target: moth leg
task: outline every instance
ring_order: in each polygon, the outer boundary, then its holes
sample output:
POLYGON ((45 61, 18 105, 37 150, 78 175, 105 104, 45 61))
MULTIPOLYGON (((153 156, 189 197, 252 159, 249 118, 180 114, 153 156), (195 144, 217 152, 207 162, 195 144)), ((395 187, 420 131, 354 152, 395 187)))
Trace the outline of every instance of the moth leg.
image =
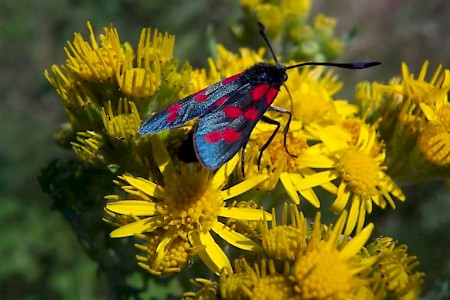
MULTIPOLYGON (((248 140, 243 146, 241 150, 242 151, 241 158, 241 170, 243 178, 245 179, 244 163, 245 159, 245 149, 247 145, 248 140)), ((258 164, 258 169, 259 167, 259 162, 258 164)))
POLYGON ((259 169, 262 158, 262 155, 265 149, 267 148, 274 138, 279 129, 281 125, 280 122, 263 115, 260 120, 264 122, 272 125, 276 125, 276 127, 272 134, 262 147, 260 150, 260 153, 257 161, 258 167, 259 169))
MULTIPOLYGON (((283 130, 283 144, 286 151, 291 157, 298 157, 294 154, 293 154, 288 150, 287 145, 287 134, 289 130, 290 124, 292 120, 292 114, 291 110, 289 110, 282 108, 274 106, 271 106, 267 109, 269 110, 281 113, 288 114, 289 116, 286 125, 283 130)), ((277 122, 278 124, 280 123, 278 122, 277 122)))

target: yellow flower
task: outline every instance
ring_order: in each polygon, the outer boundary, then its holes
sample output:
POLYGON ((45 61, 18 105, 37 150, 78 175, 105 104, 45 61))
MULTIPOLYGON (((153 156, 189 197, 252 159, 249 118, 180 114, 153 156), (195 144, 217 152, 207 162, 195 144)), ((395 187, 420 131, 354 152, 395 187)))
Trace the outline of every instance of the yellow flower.
POLYGON ((124 139, 136 135, 141 123, 141 121, 135 103, 120 99, 117 111, 119 113, 115 116, 112 108, 111 104, 112 103, 108 101, 107 110, 103 109, 101 113, 104 126, 105 130, 108 135, 112 137, 124 139))
POLYGON ((323 155, 317 159, 306 160, 301 163, 313 168, 321 168, 330 170, 318 172, 301 180, 297 185, 305 187, 312 187, 338 179, 338 185, 335 200, 331 207, 334 212, 341 212, 351 201, 349 220, 346 227, 345 234, 350 234, 356 226, 358 232, 363 227, 366 214, 371 213, 373 203, 382 208, 388 203, 394 208, 396 207, 392 195, 401 201, 405 201, 405 196, 395 183, 384 171, 386 167, 382 166, 385 160, 385 153, 384 149, 377 140, 377 135, 375 127, 362 124, 356 145, 351 143, 352 139, 345 139, 319 132, 324 145, 328 148, 329 153, 323 155))
POLYGON ((396 299, 415 299, 419 298, 421 286, 423 282, 424 273, 413 271, 419 264, 415 256, 407 256, 407 245, 400 245, 390 237, 383 237, 377 239, 366 247, 367 256, 378 256, 378 262, 372 266, 371 275, 377 283, 371 286, 373 292, 377 299, 395 298, 396 299))
MULTIPOLYGON (((273 190, 280 180, 287 193, 294 203, 299 204, 300 200, 299 194, 302 196, 315 207, 320 207, 320 201, 311 187, 305 188, 297 184, 301 179, 315 173, 309 168, 301 166, 301 162, 307 157, 316 157, 316 154, 321 154, 321 149, 317 146, 308 146, 308 138, 312 137, 301 129, 301 123, 293 121, 286 136, 286 143, 287 149, 292 155, 286 151, 284 143, 284 134, 280 131, 270 143, 267 148, 261 153, 264 144, 268 141, 274 130, 274 126, 263 122, 259 122, 253 133, 246 150, 245 174, 267 174, 269 179, 261 183, 259 187, 263 190, 268 191, 273 190), (258 166, 258 160, 261 156, 261 161, 258 166)), ((334 192, 336 189, 332 184, 324 183, 321 187, 334 192)))
POLYGON ((250 251, 259 251, 260 247, 253 241, 241 234, 232 230, 218 219, 221 218, 231 218, 241 220, 257 221, 265 217, 270 219, 271 215, 259 209, 231 207, 225 207, 225 200, 232 198, 254 187, 268 177, 263 175, 255 176, 229 188, 222 190, 237 163, 238 156, 223 166, 214 174, 210 171, 205 169, 182 165, 178 172, 166 150, 157 136, 152 136, 152 147, 154 158, 164 179, 164 184, 160 185, 146 179, 126 174, 120 177, 122 189, 129 194, 125 198, 115 195, 107 196, 108 200, 117 200, 109 203, 105 206, 115 217, 127 223, 111 233, 111 237, 116 238, 142 234, 150 237, 153 241, 147 245, 149 256, 140 258, 140 265, 151 272, 157 274, 171 273, 182 268, 186 262, 185 255, 178 259, 170 259, 170 264, 163 263, 168 255, 188 253, 198 254, 203 261, 211 271, 218 273, 223 269, 231 270, 230 262, 224 252, 214 240, 211 234, 213 232, 235 247, 250 251), (183 251, 171 251, 173 246, 182 247, 183 251), (122 217, 129 215, 132 219, 122 217), (176 262, 183 262, 179 266, 176 262))
POLYGON ((65 49, 68 59, 67 65, 69 69, 75 72, 82 78, 91 82, 98 82, 109 81, 113 78, 120 65, 120 62, 122 58, 122 47, 117 30, 113 27, 104 27, 104 35, 99 35, 100 45, 98 44, 90 22, 87 23, 89 31, 91 44, 90 44, 84 40, 81 34, 76 33, 73 43, 69 43, 65 49))
POLYGON ((297 206, 291 204, 289 207, 290 217, 290 224, 288 224, 288 206, 285 202, 281 217, 281 223, 277 224, 276 218, 275 209, 272 209, 272 219, 270 230, 264 220, 261 231, 261 237, 263 250, 267 257, 276 260, 294 260, 300 252, 304 250, 306 246, 306 239, 307 231, 305 218, 301 212, 299 212, 297 206))
POLYGON ((357 255, 361 250, 368 239, 373 229, 373 224, 369 224, 350 240, 342 236, 343 231, 347 217, 347 213, 343 212, 336 223, 333 227, 325 230, 325 235, 323 232, 324 228, 320 225, 320 214, 317 214, 311 235, 305 250, 297 256, 294 268, 294 275, 298 291, 302 299, 360 299, 358 292, 369 284, 368 278, 360 278, 358 274, 370 268, 376 260, 375 258, 360 259, 357 255))
POLYGON ((362 110, 362 115, 367 116, 367 120, 378 124, 380 133, 390 151, 389 155, 390 159, 389 168, 393 176, 404 180, 415 181, 430 177, 447 176, 445 168, 450 162, 450 133, 448 129, 450 124, 448 94, 450 90, 450 69, 443 70, 442 65, 438 67, 429 80, 426 79, 428 64, 427 60, 423 65, 417 78, 410 72, 408 66, 403 62, 402 67, 402 82, 397 79, 391 80, 389 84, 370 83, 363 83, 358 86, 356 93, 356 101, 362 110))
MULTIPOLYGON (((446 166, 450 165, 450 104, 446 96, 437 99, 433 106, 423 103, 420 105, 427 121, 422 131, 420 132, 418 140, 418 145, 421 152, 425 159, 431 163, 438 166, 446 166)), ((444 91, 446 86, 447 91, 450 90, 450 70, 446 70, 446 85, 441 85, 444 91)))
POLYGON ((73 149, 78 158, 88 164, 99 167, 104 165, 105 161, 104 154, 102 150, 105 144, 104 137, 94 131, 87 131, 85 132, 78 132, 77 135, 76 141, 72 142, 71 143, 73 149))
POLYGON ((174 36, 167 33, 159 33, 158 30, 154 30, 152 35, 151 29, 147 28, 141 31, 136 56, 132 53, 132 49, 130 48, 131 55, 126 55, 120 69, 116 73, 118 85, 122 92, 129 97, 138 98, 147 98, 153 95, 160 87, 163 74, 163 70, 176 67, 172 65, 172 59, 175 40, 174 36))
MULTIPOLYGON (((282 255, 277 258, 261 259, 240 259, 235 261, 233 274, 226 270, 222 271, 218 283, 197 279, 196 283, 202 289, 197 293, 186 293, 187 299, 194 299, 205 294, 205 290, 215 295, 221 299, 371 299, 372 293, 370 283, 378 283, 371 278, 371 270, 378 257, 367 255, 364 247, 373 229, 373 224, 368 225, 353 238, 341 235, 347 219, 347 213, 345 210, 339 218, 335 225, 325 226, 320 223, 320 213, 315 217, 313 228, 295 239, 300 242, 301 246, 291 248, 293 257, 282 255)), ((282 231, 289 227, 305 230, 307 224, 306 220, 300 216, 294 205, 291 205, 291 211, 294 215, 290 225, 280 225, 270 230, 272 231, 279 226, 282 231)), ((281 238, 280 242, 286 246, 295 244, 295 241, 285 241, 281 238)), ((282 217, 282 223, 287 224, 285 210, 282 217)))
POLYGON ((405 127, 408 131, 416 133, 421 132, 426 125, 426 118, 424 112, 421 108, 425 105, 434 109, 438 106, 448 101, 448 92, 450 89, 450 70, 445 70, 444 74, 441 74, 442 66, 439 66, 433 75, 430 81, 428 83, 425 79, 428 67, 428 61, 425 61, 417 79, 414 78, 414 75, 409 72, 408 66, 404 63, 402 64, 403 86, 402 92, 403 96, 403 107, 399 115, 399 125, 405 127))
MULTIPOLYGON (((264 61, 263 57, 265 52, 265 48, 260 48, 257 52, 247 48, 241 48, 239 55, 227 50, 223 45, 217 44, 217 57, 215 61, 215 64, 220 72, 221 76, 224 78, 232 76, 242 72, 246 69, 252 66, 257 63, 264 61)), ((213 74, 215 73, 213 70, 213 74)), ((213 68, 210 69, 214 70, 213 68)))
MULTIPOLYGON (((245 274, 247 280, 241 282, 241 287, 235 291, 243 291, 247 299, 272 299, 276 300, 291 299, 300 299, 299 295, 296 294, 293 283, 289 275, 288 265, 286 265, 282 274, 278 273, 273 260, 268 261, 264 260, 261 261, 260 266, 256 265, 252 269, 245 260, 242 260, 242 264, 240 272, 245 274)), ((222 289, 226 284, 230 284, 225 280, 221 280, 220 284, 222 289)), ((230 297, 232 294, 225 298, 232 299, 236 299, 236 297, 230 297)), ((239 297, 239 293, 233 296, 239 297)))

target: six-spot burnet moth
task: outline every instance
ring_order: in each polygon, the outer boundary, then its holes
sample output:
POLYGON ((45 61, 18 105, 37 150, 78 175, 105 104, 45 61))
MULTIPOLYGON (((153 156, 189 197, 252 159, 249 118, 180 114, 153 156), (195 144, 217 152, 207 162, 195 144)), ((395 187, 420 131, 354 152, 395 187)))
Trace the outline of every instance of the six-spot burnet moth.
POLYGON ((240 73, 224 79, 198 92, 170 105, 144 121, 139 130, 139 134, 147 134, 156 133, 166 129, 178 127, 191 119, 199 118, 193 131, 193 146, 199 162, 208 169, 217 169, 228 161, 241 149, 245 147, 251 133, 256 124, 260 120, 276 126, 273 133, 261 149, 258 166, 260 162, 262 153, 274 138, 280 127, 280 122, 263 115, 268 110, 289 114, 289 118, 284 129, 284 147, 291 156, 286 146, 286 136, 292 116, 289 110, 270 105, 275 99, 281 87, 288 80, 287 70, 304 66, 328 66, 351 69, 362 69, 381 64, 378 62, 330 63, 324 62, 307 62, 289 66, 282 65, 278 60, 265 33, 265 27, 259 22, 260 33, 270 51, 275 63, 258 63, 240 73))

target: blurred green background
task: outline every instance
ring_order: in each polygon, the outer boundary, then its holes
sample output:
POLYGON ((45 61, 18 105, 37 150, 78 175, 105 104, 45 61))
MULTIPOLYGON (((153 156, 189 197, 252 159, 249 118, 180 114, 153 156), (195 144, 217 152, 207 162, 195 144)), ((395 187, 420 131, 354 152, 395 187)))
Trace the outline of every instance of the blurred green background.
MULTIPOLYGON (((237 49, 238 45, 231 38, 227 24, 243 15, 238 1, 182 1, 140 0, 134 1, 38 0, 3 0, 0 4, 0 165, 0 258, 0 299, 103 299, 111 296, 102 274, 98 274, 96 266, 82 250, 69 226, 59 212, 51 208, 51 200, 41 191, 37 179, 41 168, 46 167, 53 158, 72 158, 72 153, 58 148, 53 140, 53 130, 66 119, 56 93, 43 77, 43 70, 54 64, 62 64, 65 58, 63 48, 67 40, 73 40, 73 32, 81 32, 87 37, 86 20, 91 21, 97 34, 110 23, 118 28, 121 40, 136 44, 141 28, 146 27, 158 28, 176 35, 175 55, 182 61, 189 60, 196 67, 206 66, 207 53, 206 28, 211 25, 217 41, 232 49, 237 49)), ((337 32, 342 34, 356 28, 358 35, 340 60, 347 61, 368 59, 382 61, 383 65, 363 73, 336 70, 346 87, 337 97, 351 99, 355 83, 361 80, 388 81, 391 77, 400 75, 400 63, 405 60, 413 73, 417 75, 424 60, 430 60, 430 74, 441 64, 446 68, 450 68, 450 0, 423 1, 415 0, 346 1, 313 1, 312 16, 319 12, 338 19, 337 32)), ((433 181, 405 187, 407 202, 385 215, 375 212, 373 218, 377 218, 377 234, 389 235, 408 245, 410 255, 417 255, 421 263, 420 270, 427 273, 424 293, 431 297, 431 289, 437 289, 434 282, 450 280, 449 240, 450 218, 450 190, 443 182, 433 181)), ((174 287, 170 287, 175 294, 180 292, 174 287)), ((164 298, 166 294, 160 292, 159 297, 164 298)))

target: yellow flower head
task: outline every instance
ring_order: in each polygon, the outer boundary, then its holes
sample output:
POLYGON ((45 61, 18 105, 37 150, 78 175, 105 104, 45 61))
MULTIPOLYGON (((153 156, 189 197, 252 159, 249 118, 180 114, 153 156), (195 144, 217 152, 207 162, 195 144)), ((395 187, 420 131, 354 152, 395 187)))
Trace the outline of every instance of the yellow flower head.
POLYGON ((248 251, 259 251, 259 246, 243 235, 231 229, 218 219, 223 217, 241 220, 255 221, 260 220, 265 216, 270 219, 270 215, 259 209, 232 207, 225 207, 224 201, 240 194, 254 187, 268 177, 261 175, 255 176, 225 190, 222 190, 234 168, 238 160, 237 156, 218 170, 215 174, 202 168, 181 166, 180 171, 176 171, 175 166, 161 142, 157 137, 153 135, 152 140, 154 158, 164 178, 164 185, 160 185, 146 179, 126 174, 120 177, 121 181, 117 182, 128 195, 124 197, 112 195, 106 198, 114 201, 107 204, 106 208, 116 218, 123 220, 122 216, 132 216, 133 218, 111 233, 112 238, 143 234, 151 237, 151 242, 145 247, 155 249, 157 255, 150 249, 145 257, 148 261, 141 260, 141 265, 153 273, 160 274, 174 272, 174 268, 167 269, 163 261, 169 260, 174 242, 178 243, 174 251, 181 246, 184 250, 179 253, 190 252, 197 253, 210 270, 217 273, 223 269, 231 270, 229 260, 211 235, 211 230, 234 246, 248 251), (156 235, 160 235, 158 239, 152 238, 156 235))
POLYGON ((116 116, 114 113, 110 102, 108 102, 106 111, 104 108, 101 113, 104 126, 107 134, 112 137, 124 139, 136 135, 141 123, 141 120, 135 104, 132 102, 125 101, 121 99, 119 103, 116 116))
MULTIPOLYGON (((284 132, 278 132, 264 150, 264 146, 272 135, 274 130, 274 125, 259 122, 253 131, 245 153, 245 174, 266 174, 270 177, 258 187, 265 191, 272 191, 277 185, 279 181, 287 193, 294 203, 300 204, 300 196, 304 197, 309 203, 316 207, 320 207, 320 203, 319 199, 311 186, 304 186, 302 183, 304 178, 316 173, 314 170, 308 167, 308 162, 312 160, 319 161, 324 157, 323 152, 323 147, 316 143, 319 139, 318 135, 311 134, 302 128, 302 123, 297 121, 292 121, 289 130, 285 136, 284 132), (308 143, 315 143, 317 144, 309 147, 308 143)), ((327 181, 316 184, 331 192, 336 192, 336 187, 327 181)), ((283 120, 277 117, 276 120, 282 124, 283 120)))
POLYGON ((78 74, 82 78, 91 82, 96 82, 109 81, 114 77, 116 72, 120 66, 120 62, 122 59, 122 48, 117 30, 112 26, 104 28, 104 35, 99 35, 100 45, 98 44, 90 22, 87 23, 89 31, 91 44, 90 44, 84 40, 81 34, 75 34, 74 43, 69 43, 65 49, 68 59, 67 64, 68 68, 78 74))
MULTIPOLYGON (((423 103, 420 106, 426 118, 426 123, 418 138, 418 146, 420 151, 426 160, 431 163, 438 166, 446 166, 450 165, 450 104, 447 95, 440 97, 431 105, 423 103)), ((441 89, 448 92, 450 89, 450 70, 446 70, 444 79, 442 80, 441 89)))
MULTIPOLYGON (((291 205, 291 212, 296 215, 291 221, 292 225, 281 225, 283 231, 286 227, 297 228, 303 228, 300 237, 294 237, 294 241, 284 241, 281 235, 279 243, 293 246, 297 240, 301 244, 296 247, 290 247, 293 252, 286 256, 280 252, 278 258, 256 259, 251 262, 247 259, 236 260, 233 273, 223 270, 217 285, 202 279, 201 291, 197 294, 189 293, 191 297, 198 296, 207 287, 215 289, 217 296, 221 299, 359 299, 358 296, 365 295, 372 295, 369 284, 371 283, 371 269, 378 257, 362 256, 365 250, 364 245, 367 241, 373 229, 373 224, 368 225, 353 238, 341 235, 346 221, 347 212, 341 215, 335 225, 325 226, 320 223, 320 214, 317 215, 312 229, 306 235, 304 231, 307 225, 306 220, 300 216, 295 208, 291 205)), ((278 232, 286 238, 290 238, 287 229, 284 233, 278 232)), ((283 246, 271 245, 270 249, 283 246)), ((283 213, 283 223, 287 214, 283 213)), ((273 232, 278 226, 268 231, 273 232)), ((264 252, 268 249, 264 245, 264 252)))
POLYGON ((94 131, 88 131, 84 132, 78 132, 76 140, 77 141, 71 142, 72 147, 75 153, 80 160, 91 165, 98 166, 103 166, 105 162, 105 158, 103 150, 104 144, 105 144, 104 137, 94 131))
POLYGON ((292 204, 289 206, 290 218, 290 224, 288 224, 288 206, 285 202, 281 218, 281 223, 277 224, 275 216, 275 209, 272 210, 272 215, 273 217, 270 230, 267 225, 267 222, 263 222, 261 231, 261 235, 263 250, 267 257, 273 259, 286 261, 295 259, 299 252, 302 252, 306 246, 306 222, 302 213, 298 211, 298 207, 292 204))
POLYGON ((414 271, 419 264, 415 256, 408 256, 406 245, 400 245, 390 237, 384 237, 376 239, 366 247, 368 256, 378 256, 378 262, 372 266, 372 275, 378 284, 371 286, 372 290, 377 299, 393 298, 402 299, 417 299, 420 294, 420 289, 423 282, 424 273, 414 271))
POLYGON ((417 79, 415 79, 413 74, 409 72, 408 66, 404 63, 402 64, 403 86, 402 92, 403 96, 403 105, 398 118, 399 126, 402 126, 410 132, 416 133, 421 132, 426 125, 426 119, 424 112, 421 108, 424 105, 431 107, 432 109, 436 109, 435 105, 439 103, 441 104, 448 101, 447 95, 450 88, 450 72, 448 69, 441 75, 442 66, 439 66, 429 82, 426 81, 426 75, 428 67, 428 60, 423 65, 421 70, 417 79))
POLYGON ((341 236, 345 225, 347 213, 344 212, 333 227, 323 232, 324 228, 320 225, 320 214, 317 214, 313 227, 313 231, 307 245, 305 250, 297 256, 294 269, 294 275, 298 291, 303 299, 358 299, 357 294, 359 289, 368 285, 368 280, 363 278, 359 278, 358 275, 361 271, 369 269, 376 259, 371 258, 362 260, 357 257, 357 253, 361 251, 362 248, 367 241, 373 229, 373 224, 369 224, 354 237, 348 240, 341 236))
POLYGON ((360 128, 356 144, 354 144, 355 127, 351 127, 353 135, 346 139, 342 139, 339 135, 331 135, 326 132, 319 132, 324 146, 329 150, 328 154, 318 155, 315 160, 302 162, 311 167, 329 169, 304 178, 298 184, 304 187, 312 187, 338 179, 338 185, 335 200, 331 207, 334 212, 341 212, 351 201, 350 214, 345 233, 349 235, 356 226, 358 232, 363 227, 366 213, 371 213, 373 203, 384 209, 388 203, 395 209, 395 204, 391 195, 404 202, 405 196, 395 183, 384 171, 386 167, 382 165, 385 159, 385 150, 377 139, 376 128, 360 122, 356 128, 360 128))
POLYGON ((260 266, 256 265, 252 269, 244 259, 242 262, 243 267, 241 272, 244 272, 249 278, 243 285, 241 282, 241 289, 249 299, 272 299, 276 300, 291 299, 300 299, 296 293, 288 272, 289 271, 286 264, 283 274, 278 273, 273 260, 261 260, 260 266))

